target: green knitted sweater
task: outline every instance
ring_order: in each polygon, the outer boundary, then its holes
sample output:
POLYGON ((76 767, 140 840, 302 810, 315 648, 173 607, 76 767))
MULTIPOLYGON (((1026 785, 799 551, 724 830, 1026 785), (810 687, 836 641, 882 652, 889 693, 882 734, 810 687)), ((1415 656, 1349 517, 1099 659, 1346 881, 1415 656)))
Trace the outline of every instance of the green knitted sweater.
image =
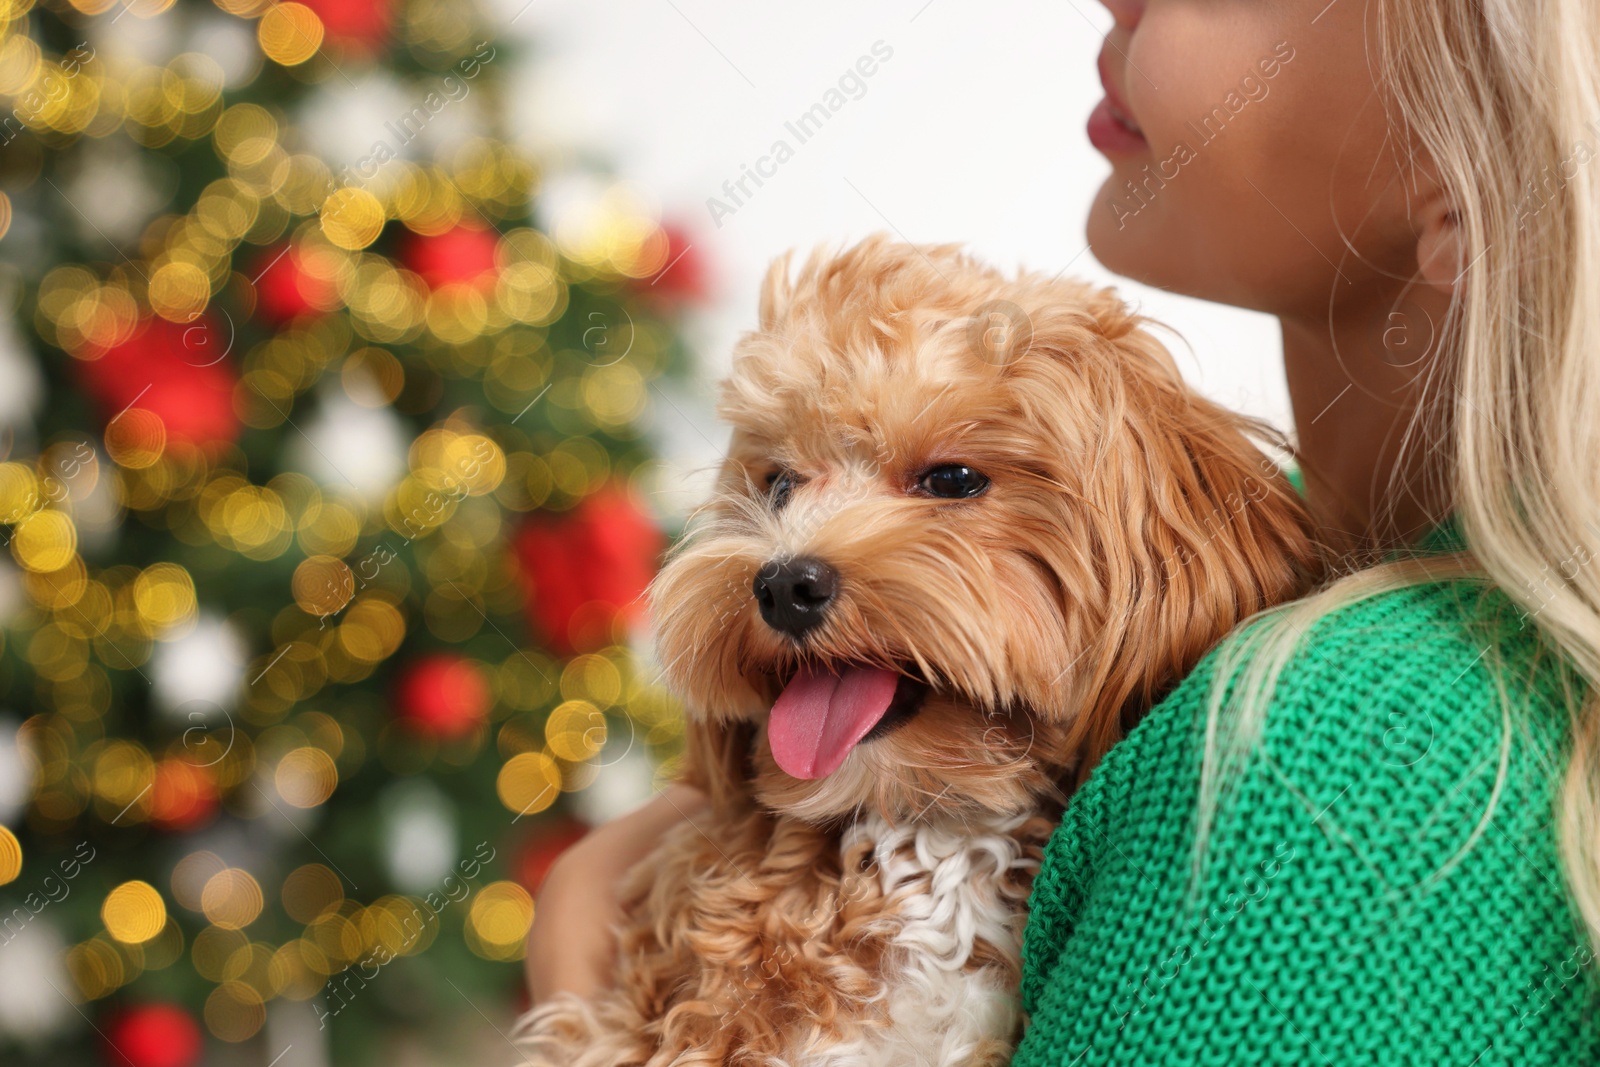
POLYGON ((1561 687, 1572 680, 1502 593, 1464 582, 1438 582, 1383 595, 1325 616, 1312 626, 1275 690, 1257 747, 1213 828, 1207 866, 1197 882, 1191 874, 1206 702, 1219 655, 1214 651, 1102 761, 1072 800, 1051 840, 1032 894, 1023 950, 1023 1001, 1030 1020, 1012 1067, 1090 1067, 1097 1064, 1490 1065, 1600 1064, 1600 1020, 1591 953, 1567 902, 1552 822, 1568 725, 1561 687), (1508 733, 1502 726, 1501 687, 1517 708, 1508 733))

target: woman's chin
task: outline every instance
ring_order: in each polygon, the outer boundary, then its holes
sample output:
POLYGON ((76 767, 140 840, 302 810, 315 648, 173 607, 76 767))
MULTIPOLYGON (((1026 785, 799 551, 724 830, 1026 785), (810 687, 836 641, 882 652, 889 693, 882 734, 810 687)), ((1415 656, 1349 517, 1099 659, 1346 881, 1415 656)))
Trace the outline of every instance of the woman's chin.
MULTIPOLYGON (((1117 197, 1123 182, 1114 170, 1096 194, 1085 224, 1084 236, 1091 252, 1099 263, 1114 273, 1143 283, 1168 287, 1171 280, 1163 280, 1158 256, 1153 256, 1149 220, 1137 218, 1117 197)), ((1159 250, 1162 242, 1156 241, 1154 250, 1159 250)))

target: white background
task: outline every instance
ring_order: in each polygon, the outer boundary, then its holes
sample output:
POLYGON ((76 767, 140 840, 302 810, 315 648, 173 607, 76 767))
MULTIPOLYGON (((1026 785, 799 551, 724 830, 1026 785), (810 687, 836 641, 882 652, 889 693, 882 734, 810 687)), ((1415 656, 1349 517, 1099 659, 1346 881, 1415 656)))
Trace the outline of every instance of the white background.
MULTIPOLYGON (((518 15, 524 0, 495 0, 511 36, 536 51, 519 68, 510 105, 519 137, 553 164, 551 195, 559 195, 562 169, 600 158, 693 233, 695 250, 708 256, 717 279, 716 302, 699 321, 694 340, 708 381, 720 374, 737 333, 753 324, 757 283, 770 259, 784 250, 888 230, 914 242, 959 241, 999 266, 1060 270, 1109 284, 1184 337, 1174 352, 1191 380, 1215 399, 1289 427, 1276 323, 1267 316, 1199 302, 1115 278, 1086 252, 1082 225, 1093 193, 1110 169, 1084 137, 1085 117, 1102 94, 1093 64, 1110 17, 1092 0, 985 0, 812 0, 790 4, 692 0, 536 0, 518 15), (880 40, 894 50, 866 86, 803 145, 785 129, 880 40), (782 136, 797 154, 718 227, 705 205, 782 136)), ((712 423, 679 440, 683 452, 723 439, 712 423)))

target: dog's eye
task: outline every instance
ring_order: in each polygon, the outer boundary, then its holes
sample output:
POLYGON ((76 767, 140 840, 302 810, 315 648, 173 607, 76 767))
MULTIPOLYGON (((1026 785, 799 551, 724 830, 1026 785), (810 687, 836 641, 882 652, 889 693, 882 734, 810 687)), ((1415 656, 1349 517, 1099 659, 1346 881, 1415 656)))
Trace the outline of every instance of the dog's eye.
POLYGON ((986 476, 971 467, 959 464, 947 464, 932 468, 923 474, 916 485, 931 496, 948 499, 963 499, 978 496, 988 488, 990 481, 986 476))
POLYGON ((786 504, 793 489, 799 480, 793 471, 787 470, 778 470, 769 475, 767 481, 771 508, 775 511, 782 508, 786 504))

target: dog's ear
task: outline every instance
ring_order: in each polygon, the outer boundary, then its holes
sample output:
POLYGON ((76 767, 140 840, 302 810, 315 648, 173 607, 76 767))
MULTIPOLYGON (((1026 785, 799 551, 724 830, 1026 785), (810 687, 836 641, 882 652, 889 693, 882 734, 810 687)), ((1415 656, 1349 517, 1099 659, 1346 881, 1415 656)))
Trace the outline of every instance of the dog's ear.
POLYGON ((1269 428, 1210 402, 1184 383, 1168 351, 1106 290, 1088 305, 1095 339, 1042 337, 1044 349, 1063 347, 1067 362, 1082 366, 1085 356, 1117 385, 1105 409, 1113 414, 1090 490, 1097 517, 1090 523, 1100 580, 1112 599, 1100 630, 1109 651, 1082 667, 1074 732, 1084 773, 1230 630, 1256 612, 1306 593, 1327 573, 1333 554, 1320 542, 1306 505, 1280 469, 1255 442, 1276 437, 1269 428))
POLYGON ((706 793, 715 809, 747 805, 752 801, 751 747, 754 739, 754 725, 746 722, 713 719, 690 713, 685 724, 685 747, 682 780, 706 793))

